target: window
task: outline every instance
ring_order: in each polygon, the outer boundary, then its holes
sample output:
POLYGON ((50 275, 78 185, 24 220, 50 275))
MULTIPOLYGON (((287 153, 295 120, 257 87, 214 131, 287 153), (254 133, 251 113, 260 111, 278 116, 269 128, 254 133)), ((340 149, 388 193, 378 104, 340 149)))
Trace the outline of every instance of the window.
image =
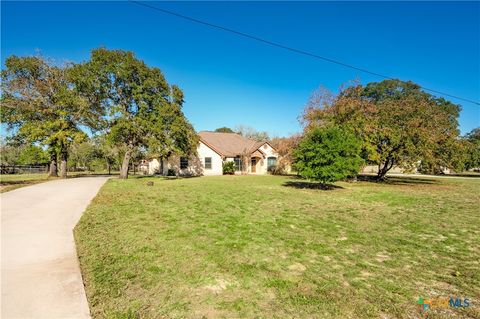
POLYGON ((188 168, 188 158, 186 157, 180 157, 180 169, 184 169, 188 168))
POLYGON ((241 171, 241 168, 242 162, 240 157, 236 157, 234 158, 235 166, 235 171, 241 171))
POLYGON ((273 169, 274 167, 275 169, 276 163, 276 159, 277 161, 276 157, 268 157, 267 162, 267 170, 269 171, 273 169))
POLYGON ((205 169, 212 169, 212 158, 210 157, 205 157, 205 166, 204 164, 205 169))

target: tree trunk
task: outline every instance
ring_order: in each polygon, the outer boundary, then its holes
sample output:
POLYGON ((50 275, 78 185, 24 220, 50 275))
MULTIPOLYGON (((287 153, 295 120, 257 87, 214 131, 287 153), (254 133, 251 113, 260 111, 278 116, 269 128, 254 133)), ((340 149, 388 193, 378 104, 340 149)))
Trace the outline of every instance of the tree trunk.
POLYGON ((384 180, 388 171, 392 168, 394 164, 394 160, 389 158, 387 158, 384 164, 379 164, 379 169, 377 175, 377 179, 380 180, 384 180))
POLYGON ((125 153, 123 160, 119 178, 122 179, 127 179, 128 177, 129 164, 131 156, 132 150, 127 150, 125 153))
POLYGON ((67 178, 67 152, 66 150, 62 150, 60 156, 61 156, 60 171, 60 177, 63 178, 67 178))
POLYGON ((111 175, 111 164, 109 163, 107 163, 108 171, 108 175, 111 175))
POLYGON ((51 153, 50 158, 49 176, 50 177, 58 177, 57 168, 57 154, 55 153, 51 153))

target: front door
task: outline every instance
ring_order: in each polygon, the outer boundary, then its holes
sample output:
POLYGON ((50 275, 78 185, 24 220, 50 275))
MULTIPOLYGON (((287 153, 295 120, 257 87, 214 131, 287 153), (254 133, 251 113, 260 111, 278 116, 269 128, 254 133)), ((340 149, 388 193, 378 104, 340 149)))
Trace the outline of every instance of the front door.
POLYGON ((252 173, 256 173, 256 165, 257 161, 256 158, 252 158, 251 161, 251 171, 252 173))

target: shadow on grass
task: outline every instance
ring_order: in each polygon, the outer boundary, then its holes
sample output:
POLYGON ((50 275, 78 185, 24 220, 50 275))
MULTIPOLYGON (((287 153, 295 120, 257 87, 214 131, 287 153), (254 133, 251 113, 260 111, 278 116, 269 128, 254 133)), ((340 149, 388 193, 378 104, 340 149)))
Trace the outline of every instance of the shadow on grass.
POLYGON ((331 184, 323 184, 318 182, 298 181, 287 181, 281 186, 291 187, 299 189, 309 189, 326 190, 343 189, 343 187, 331 184))
POLYGON ((380 183, 392 185, 411 185, 434 184, 439 184, 439 181, 437 180, 427 178, 417 177, 410 177, 404 176, 406 177, 396 176, 387 176, 384 180, 379 180, 376 175, 358 175, 357 180, 362 181, 380 183))
POLYGON ((466 173, 454 173, 446 175, 442 175, 444 176, 461 177, 476 178, 480 178, 480 173, 474 172, 470 172, 466 173))

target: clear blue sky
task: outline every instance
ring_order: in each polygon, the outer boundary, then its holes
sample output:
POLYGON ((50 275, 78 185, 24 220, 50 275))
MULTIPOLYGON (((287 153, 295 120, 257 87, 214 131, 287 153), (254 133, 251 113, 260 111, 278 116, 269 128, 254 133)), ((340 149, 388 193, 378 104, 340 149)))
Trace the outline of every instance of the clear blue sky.
MULTIPOLYGON (((341 84, 356 78, 364 82, 382 80, 343 67, 278 49, 247 39, 170 16, 127 2, 1 2, 1 44, 2 64, 9 55, 33 55, 38 48, 44 55, 60 61, 66 60, 79 62, 88 58, 90 49, 102 46, 133 51, 147 63, 161 68, 169 82, 178 84, 185 91, 186 99, 184 111, 197 130, 211 130, 223 126, 248 125, 275 135, 284 135, 301 130, 298 118, 311 92, 322 85, 336 92, 341 84)), ((426 87, 480 101, 480 2, 457 3, 441 2, 371 2, 367 3, 349 2, 234 2, 149 2, 151 4, 277 42, 405 80, 411 80, 426 87)), ((465 133, 480 125, 480 106, 450 99, 463 107, 460 119, 461 132, 465 133)))

